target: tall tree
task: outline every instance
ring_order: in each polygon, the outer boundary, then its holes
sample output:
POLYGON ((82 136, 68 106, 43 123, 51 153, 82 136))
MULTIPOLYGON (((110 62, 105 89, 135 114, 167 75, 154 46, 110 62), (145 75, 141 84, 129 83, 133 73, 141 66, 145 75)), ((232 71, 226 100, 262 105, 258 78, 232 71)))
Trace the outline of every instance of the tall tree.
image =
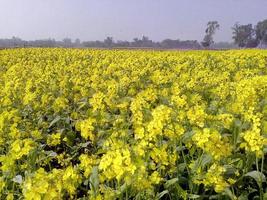
POLYGON ((258 22, 255 28, 256 36, 257 41, 260 43, 267 43, 267 19, 259 22, 258 22))
POLYGON ((66 47, 71 47, 72 46, 72 42, 71 38, 65 38, 61 41, 63 42, 63 46, 66 47))
POLYGON ((254 36, 255 34, 255 32, 252 25, 253 24, 241 25, 238 23, 237 23, 232 27, 233 33, 233 37, 234 43, 238 45, 240 47, 254 47, 250 45, 253 44, 255 40, 254 36))
POLYGON ((105 46, 109 47, 113 47, 112 46, 114 42, 112 37, 107 37, 104 41, 105 46))
POLYGON ((75 45, 75 46, 79 47, 81 44, 81 42, 79 38, 77 38, 74 43, 75 45))
POLYGON ((214 35, 217 29, 219 29, 220 26, 218 22, 216 21, 210 21, 207 23, 207 27, 205 31, 205 35, 203 41, 201 43, 203 47, 208 47, 212 44, 214 43, 213 38, 214 35))

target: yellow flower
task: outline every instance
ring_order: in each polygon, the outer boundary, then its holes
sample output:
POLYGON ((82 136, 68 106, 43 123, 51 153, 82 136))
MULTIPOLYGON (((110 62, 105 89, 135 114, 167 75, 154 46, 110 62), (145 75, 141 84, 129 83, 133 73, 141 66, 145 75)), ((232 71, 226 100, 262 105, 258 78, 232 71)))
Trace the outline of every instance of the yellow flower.
POLYGON ((121 178, 125 175, 129 175, 129 176, 133 175, 136 169, 136 167, 132 162, 130 151, 128 149, 124 149, 122 150, 116 150, 112 152, 107 152, 101 159, 99 165, 99 169, 103 171, 103 176, 107 178, 107 179, 111 179, 116 178, 117 180, 121 180, 121 178))
POLYGON ((39 130, 35 130, 31 132, 32 137, 36 139, 41 139, 42 137, 42 135, 40 131, 39 130))
POLYGON ((246 115, 247 120, 249 120, 252 122, 252 126, 250 130, 246 130, 248 131, 242 133, 241 136, 243 137, 244 141, 240 146, 241 148, 245 148, 247 151, 255 153, 257 157, 261 157, 263 153, 263 149, 264 145, 267 145, 267 138, 265 138, 262 134, 261 136, 260 123, 260 114, 256 115, 253 115, 253 109, 250 109, 248 113, 246 115))
POLYGON ((92 141, 95 141, 96 136, 95 135, 93 132, 94 130, 94 124, 96 121, 96 120, 92 118, 88 118, 88 119, 81 121, 80 124, 81 136, 86 139, 88 139, 92 141))
POLYGON ((152 112, 153 119, 150 121, 147 127, 148 135, 147 133, 147 138, 148 140, 152 140, 154 138, 158 135, 161 135, 164 127, 166 123, 167 124, 170 120, 170 117, 172 110, 168 107, 164 105, 159 105, 161 106, 156 107, 152 112))
POLYGON ((67 108, 68 104, 69 101, 64 97, 60 97, 56 98, 56 99, 53 104, 53 107, 56 112, 58 112, 67 108))
POLYGON ((154 184, 159 184, 162 179, 160 176, 160 174, 156 171, 155 171, 151 174, 150 179, 151 183, 154 184))
POLYGON ((2 176, 1 178, 0 176, 0 195, 4 189, 5 185, 5 183, 2 176))
POLYGON ((190 121, 191 124, 192 122, 192 125, 196 125, 195 124, 200 127, 203 128, 205 123, 206 114, 203 107, 201 106, 195 106, 191 108, 190 108, 188 112, 187 111, 187 116, 190 121))
POLYGON ((213 156, 213 158, 217 160, 223 157, 227 157, 228 156, 231 154, 232 148, 230 144, 227 140, 227 138, 222 138, 222 137, 218 131, 209 129, 208 128, 204 128, 203 131, 199 130, 198 129, 192 138, 192 139, 198 147, 202 149, 213 156))
POLYGON ((210 167, 205 175, 204 179, 199 181, 199 180, 194 182, 198 183, 196 184, 202 183, 206 186, 213 186, 216 192, 219 193, 224 191, 229 185, 224 179, 223 175, 225 171, 225 168, 215 163, 210 167))
POLYGON ((80 168, 84 170, 84 175, 85 177, 89 177, 89 176, 91 173, 93 167, 96 163, 95 158, 87 155, 86 154, 82 154, 79 158, 80 162, 81 162, 79 166, 80 168))
POLYGON ((75 194, 76 189, 79 184, 80 184, 81 180, 81 178, 79 174, 76 169, 71 166, 69 166, 64 170, 62 178, 63 183, 63 188, 65 188, 71 195, 75 194))
POLYGON ((11 193, 9 193, 6 198, 6 200, 13 200, 14 198, 13 194, 11 193))
POLYGON ((55 146, 59 144, 60 144, 61 140, 61 134, 59 133, 55 133, 50 135, 49 135, 47 140, 47 144, 50 146, 55 146))
POLYGON ((35 144, 31 139, 27 139, 21 140, 18 139, 14 141, 11 145, 11 152, 15 157, 16 159, 20 159, 22 156, 27 155, 28 155, 31 150, 34 149, 35 145, 35 144))
POLYGON ((93 107, 93 111, 95 111, 99 109, 101 110, 104 109, 105 105, 104 107, 104 101, 105 95, 101 92, 97 92, 99 93, 95 93, 91 99, 90 98, 89 102, 93 107))

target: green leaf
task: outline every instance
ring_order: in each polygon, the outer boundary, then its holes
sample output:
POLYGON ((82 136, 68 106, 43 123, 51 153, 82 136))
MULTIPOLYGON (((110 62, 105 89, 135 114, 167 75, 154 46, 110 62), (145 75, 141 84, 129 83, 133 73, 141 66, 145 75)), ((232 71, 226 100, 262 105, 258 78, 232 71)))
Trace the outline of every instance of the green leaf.
POLYGON ((79 111, 80 110, 88 103, 86 102, 82 102, 78 103, 81 104, 78 108, 77 110, 79 111))
POLYGON ((169 191, 167 190, 165 190, 161 192, 157 195, 158 200, 159 199, 160 199, 165 195, 169 193, 169 191))
POLYGON ((186 163, 181 163, 180 165, 179 163, 177 167, 178 171, 183 172, 184 171, 186 167, 186 163))
POLYGON ((203 168, 204 167, 212 161, 212 156, 208 154, 204 154, 202 157, 202 159, 200 161, 200 166, 203 168))
POLYGON ((178 178, 174 178, 172 179, 171 179, 167 181, 166 181, 165 186, 166 188, 170 188, 169 187, 177 182, 178 182, 178 178))
POLYGON ((177 146, 176 149, 177 152, 180 152, 186 149, 186 147, 182 146, 177 146))
POLYGON ((217 200, 221 198, 221 195, 219 194, 215 194, 217 195, 211 195, 209 196, 209 200, 217 200))
POLYGON ((195 134, 194 131, 190 131, 186 132, 186 133, 182 135, 181 141, 184 142, 185 142, 192 138, 193 135, 195 134))
POLYGON ((169 188, 172 186, 173 186, 172 188, 176 190, 176 192, 180 198, 181 197, 183 199, 187 199, 187 193, 178 183, 179 179, 178 178, 175 178, 171 179, 167 181, 166 182, 164 186, 168 189, 169 188))
POLYGON ((56 116, 52 122, 50 123, 48 128, 50 128, 62 118, 60 116, 56 116))
POLYGON ((89 184, 89 180, 87 178, 83 183, 84 185, 88 185, 89 184))
POLYGON ((238 200, 247 200, 248 198, 248 194, 246 193, 241 194, 238 198, 238 200))
POLYGON ((121 185, 119 189, 120 193, 124 193, 127 189, 127 184, 125 182, 122 186, 121 185))
POLYGON ((196 160, 192 169, 193 172, 195 172, 199 169, 197 168, 202 168, 202 169, 212 161, 212 159, 211 155, 207 154, 204 154, 196 160))
POLYGON ((187 192, 178 184, 175 185, 175 186, 178 193, 178 196, 185 200, 187 199, 187 192))
POLYGON ((95 197, 98 193, 99 189, 99 182, 98 171, 98 167, 96 166, 94 166, 92 170, 92 173, 90 177, 90 184, 93 189, 95 197))
POLYGON ((266 178, 264 174, 258 171, 252 171, 247 173, 243 176, 247 176, 253 178, 257 183, 260 188, 262 184, 262 182, 266 182, 266 178))
POLYGON ((229 188, 226 188, 224 191, 224 192, 227 196, 231 198, 231 200, 236 200, 236 197, 229 188))
POLYGON ((197 199, 201 197, 200 195, 192 194, 188 194, 187 198, 188 196, 188 199, 197 199))
POLYGON ((235 172, 238 170, 231 165, 224 165, 224 167, 226 170, 227 171, 223 174, 227 177, 230 177, 235 175, 235 172))
POLYGON ((84 143, 80 143, 79 146, 83 148, 85 148, 92 142, 88 142, 84 143))

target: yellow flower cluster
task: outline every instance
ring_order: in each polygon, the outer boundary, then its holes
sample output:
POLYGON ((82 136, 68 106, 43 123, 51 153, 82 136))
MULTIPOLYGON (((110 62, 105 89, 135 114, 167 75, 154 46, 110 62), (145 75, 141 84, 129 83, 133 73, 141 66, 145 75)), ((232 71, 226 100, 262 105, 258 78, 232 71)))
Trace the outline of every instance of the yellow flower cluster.
POLYGON ((14 154, 16 159, 20 159, 23 155, 27 155, 34 147, 34 143, 31 139, 17 140, 19 139, 15 140, 11 145, 11 147, 10 151, 13 156, 14 154))
POLYGON ((227 138, 222 138, 218 131, 214 130, 211 130, 207 128, 204 128, 203 131, 196 131, 196 133, 192 138, 192 139, 196 144, 197 146, 213 156, 216 160, 220 159, 222 157, 226 157, 230 155, 231 153, 231 146, 227 140, 227 138))
POLYGON ((251 121, 252 124, 250 129, 241 134, 243 136, 244 140, 244 141, 240 146, 245 148, 248 151, 256 153, 257 156, 260 157, 263 155, 263 151, 264 145, 267 145, 267 138, 265 138, 262 134, 261 136, 261 131, 260 127, 261 125, 260 118, 261 114, 258 113, 258 114, 253 115, 253 108, 250 108, 246 114, 245 116, 246 120, 251 121))
POLYGON ((171 112, 171 108, 170 110, 167 106, 161 105, 160 105, 151 112, 153 118, 149 123, 147 127, 147 132, 149 133, 145 136, 149 139, 147 140, 151 140, 158 135, 162 135, 162 131, 164 127, 165 124, 168 124, 171 112))
POLYGON ((60 144, 61 140, 60 142, 61 136, 61 134, 59 133, 54 133, 56 134, 49 135, 47 140, 47 144, 51 146, 55 146, 59 144, 60 144))
POLYGON ((99 165, 99 169, 103 171, 102 177, 104 181, 105 179, 109 180, 115 177, 119 182, 123 176, 128 173, 133 174, 135 173, 136 168, 133 164, 131 160, 131 155, 129 151, 130 150, 124 149, 120 150, 110 151, 101 158, 99 165))
POLYGON ((215 191, 219 193, 224 191, 229 185, 225 180, 223 176, 224 172, 226 171, 225 168, 216 164, 213 164, 208 170, 203 180, 199 182, 197 181, 196 181, 199 185, 199 183, 203 183, 205 185, 210 187, 214 185, 215 191))
POLYGON ((95 123, 95 119, 90 118, 86 120, 84 120, 81 122, 80 123, 81 136, 86 139, 91 139, 89 140, 93 141, 95 140, 95 136, 93 132, 94 128, 93 123, 95 123))
POLYGON ((0 199, 108 199, 156 199, 160 197, 174 199, 189 199, 198 195, 207 195, 217 193, 219 199, 225 199, 230 191, 235 191, 231 198, 235 195, 243 195, 242 188, 248 188, 261 194, 264 188, 255 187, 252 180, 244 187, 240 185, 248 172, 266 173, 265 166, 260 170, 266 156, 267 134, 267 52, 262 50, 196 51, 99 50, 79 49, 33 49, 12 49, 0 50, 0 199))
POLYGON ((48 173, 42 168, 38 169, 33 176, 34 177, 29 176, 23 183, 23 193, 26 199, 34 200, 37 199, 39 200, 44 199, 62 199, 64 196, 64 192, 62 191, 66 190, 70 196, 75 195, 75 194, 77 186, 79 185, 81 180, 79 175, 77 172, 77 170, 70 166, 71 167, 67 167, 64 171, 62 170, 54 169, 50 172, 48 173))
POLYGON ((84 174, 82 174, 86 177, 89 177, 91 174, 93 166, 97 165, 96 164, 95 158, 92 156, 90 156, 86 154, 83 154, 79 157, 80 163, 79 167, 83 170, 84 170, 84 174))

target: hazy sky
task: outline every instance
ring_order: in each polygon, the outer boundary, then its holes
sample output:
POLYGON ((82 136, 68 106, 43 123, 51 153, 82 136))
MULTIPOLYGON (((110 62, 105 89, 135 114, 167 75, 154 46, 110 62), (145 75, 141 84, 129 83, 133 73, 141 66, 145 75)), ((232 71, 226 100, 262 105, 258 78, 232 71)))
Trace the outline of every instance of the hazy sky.
POLYGON ((256 24, 260 20, 267 19, 267 0, 0 0, 0 38, 8 38, 15 36, 28 40, 37 39, 54 38, 58 40, 68 37, 73 39, 78 38, 82 40, 102 40, 108 36, 113 36, 115 40, 119 39, 128 40, 145 35, 154 40, 158 41, 167 38, 178 39, 191 39, 202 40, 206 23, 210 20, 218 20, 221 26, 215 37, 216 41, 231 41, 231 27, 235 22, 256 24))

